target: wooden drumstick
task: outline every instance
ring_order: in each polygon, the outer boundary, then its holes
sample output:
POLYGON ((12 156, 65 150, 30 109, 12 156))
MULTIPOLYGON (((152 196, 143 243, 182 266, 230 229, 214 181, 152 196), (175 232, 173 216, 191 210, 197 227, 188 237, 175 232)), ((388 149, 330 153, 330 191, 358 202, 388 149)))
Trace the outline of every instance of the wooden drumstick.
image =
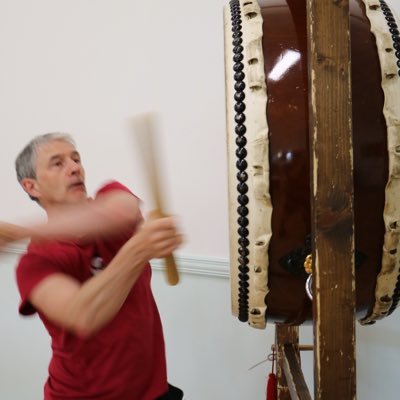
MULTIPOLYGON (((136 142, 138 145, 139 152, 142 159, 146 176, 149 183, 149 187, 155 204, 155 208, 154 213, 160 217, 165 216, 163 203, 161 193, 161 188, 156 159, 157 151, 157 143, 156 116, 152 113, 146 113, 135 116, 132 121, 136 136, 136 142)), ((173 253, 165 258, 166 273, 167 281, 171 285, 176 285, 179 281, 179 276, 173 253)))

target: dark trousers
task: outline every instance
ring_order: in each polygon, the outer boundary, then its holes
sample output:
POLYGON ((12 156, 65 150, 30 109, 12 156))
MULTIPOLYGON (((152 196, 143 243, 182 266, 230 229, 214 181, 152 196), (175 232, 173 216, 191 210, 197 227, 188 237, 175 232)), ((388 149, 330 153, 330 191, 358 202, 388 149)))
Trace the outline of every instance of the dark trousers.
POLYGON ((161 396, 156 399, 157 400, 182 400, 183 398, 183 394, 184 394, 182 390, 170 384, 168 384, 168 392, 161 396))

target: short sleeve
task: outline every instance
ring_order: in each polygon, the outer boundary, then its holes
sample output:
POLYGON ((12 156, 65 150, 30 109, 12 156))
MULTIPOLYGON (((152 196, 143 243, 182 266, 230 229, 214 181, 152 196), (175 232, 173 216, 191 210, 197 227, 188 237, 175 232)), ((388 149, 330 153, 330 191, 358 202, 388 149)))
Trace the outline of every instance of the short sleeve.
MULTIPOLYGON (((115 254, 125 242, 129 240, 136 231, 138 225, 143 221, 143 217, 139 209, 136 213, 136 220, 126 229, 124 229, 117 233, 115 233, 111 239, 106 241, 102 240, 98 241, 96 244, 99 249, 101 249, 105 259, 109 262, 113 258, 115 254)), ((101 196, 102 194, 109 193, 113 191, 120 191, 125 192, 132 195, 136 199, 140 202, 140 200, 132 191, 122 184, 117 181, 111 181, 104 185, 97 191, 96 196, 101 196)))
POLYGON ((134 193, 133 193, 125 186, 119 182, 117 181, 110 181, 104 185, 97 191, 96 196, 113 191, 123 191, 132 195, 137 198, 134 193))
POLYGON ((35 314, 36 310, 33 305, 29 301, 29 297, 33 289, 44 279, 52 274, 61 272, 59 267, 51 262, 51 261, 40 255, 27 253, 20 260, 16 270, 16 279, 21 298, 19 309, 20 314, 25 315, 35 314))

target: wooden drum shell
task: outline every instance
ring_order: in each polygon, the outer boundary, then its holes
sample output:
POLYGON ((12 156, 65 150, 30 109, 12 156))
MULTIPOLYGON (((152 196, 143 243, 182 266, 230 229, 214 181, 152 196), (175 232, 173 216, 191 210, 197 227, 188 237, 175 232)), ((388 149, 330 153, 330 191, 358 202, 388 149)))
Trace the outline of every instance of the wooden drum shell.
MULTIPOLYGON (((307 241, 311 232, 310 197, 310 157, 308 133, 307 23, 305 1, 261 0, 258 3, 263 22, 262 49, 264 57, 264 69, 267 98, 265 113, 268 127, 269 153, 269 190, 272 204, 271 227, 272 234, 268 249, 268 290, 265 298, 267 320, 300 324, 312 318, 312 303, 305 291, 306 274, 302 262, 308 246, 307 241)), ((382 89, 382 72, 375 39, 371 31, 370 22, 366 15, 364 1, 350 1, 353 137, 354 191, 355 244, 356 252, 356 300, 358 317, 363 318, 373 307, 375 300, 375 288, 378 275, 381 269, 385 229, 383 215, 385 204, 385 189, 388 179, 388 155, 387 124, 384 117, 384 93, 382 89)), ((232 280, 235 280, 236 256, 233 234, 231 238, 231 262, 232 280)), ((231 230, 235 228, 236 215, 231 215, 231 230)), ((237 301, 234 292, 238 286, 233 285, 232 302, 237 301)))

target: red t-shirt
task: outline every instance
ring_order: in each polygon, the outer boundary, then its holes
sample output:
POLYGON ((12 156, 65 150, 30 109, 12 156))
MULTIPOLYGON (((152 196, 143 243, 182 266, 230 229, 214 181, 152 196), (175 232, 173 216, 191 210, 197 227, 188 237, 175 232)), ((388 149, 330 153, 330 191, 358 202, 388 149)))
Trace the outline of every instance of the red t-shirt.
MULTIPOLYGON (((51 322, 29 302, 29 296, 33 288, 45 278, 54 273, 64 273, 73 277, 80 282, 90 279, 102 263, 105 267, 120 248, 134 233, 135 226, 130 231, 119 234, 111 239, 86 242, 49 241, 30 244, 26 254, 21 257, 17 269, 17 281, 21 296, 20 313, 24 315, 38 313, 52 339, 52 356, 49 368, 49 376, 44 389, 44 400, 88 399, 111 400, 153 400, 167 391, 167 384, 164 342, 160 317, 150 288, 151 270, 148 264, 136 282, 118 314, 103 328, 90 338, 83 339, 51 322)), ((114 190, 130 191, 118 182, 112 182, 100 189, 99 194, 114 190)))

